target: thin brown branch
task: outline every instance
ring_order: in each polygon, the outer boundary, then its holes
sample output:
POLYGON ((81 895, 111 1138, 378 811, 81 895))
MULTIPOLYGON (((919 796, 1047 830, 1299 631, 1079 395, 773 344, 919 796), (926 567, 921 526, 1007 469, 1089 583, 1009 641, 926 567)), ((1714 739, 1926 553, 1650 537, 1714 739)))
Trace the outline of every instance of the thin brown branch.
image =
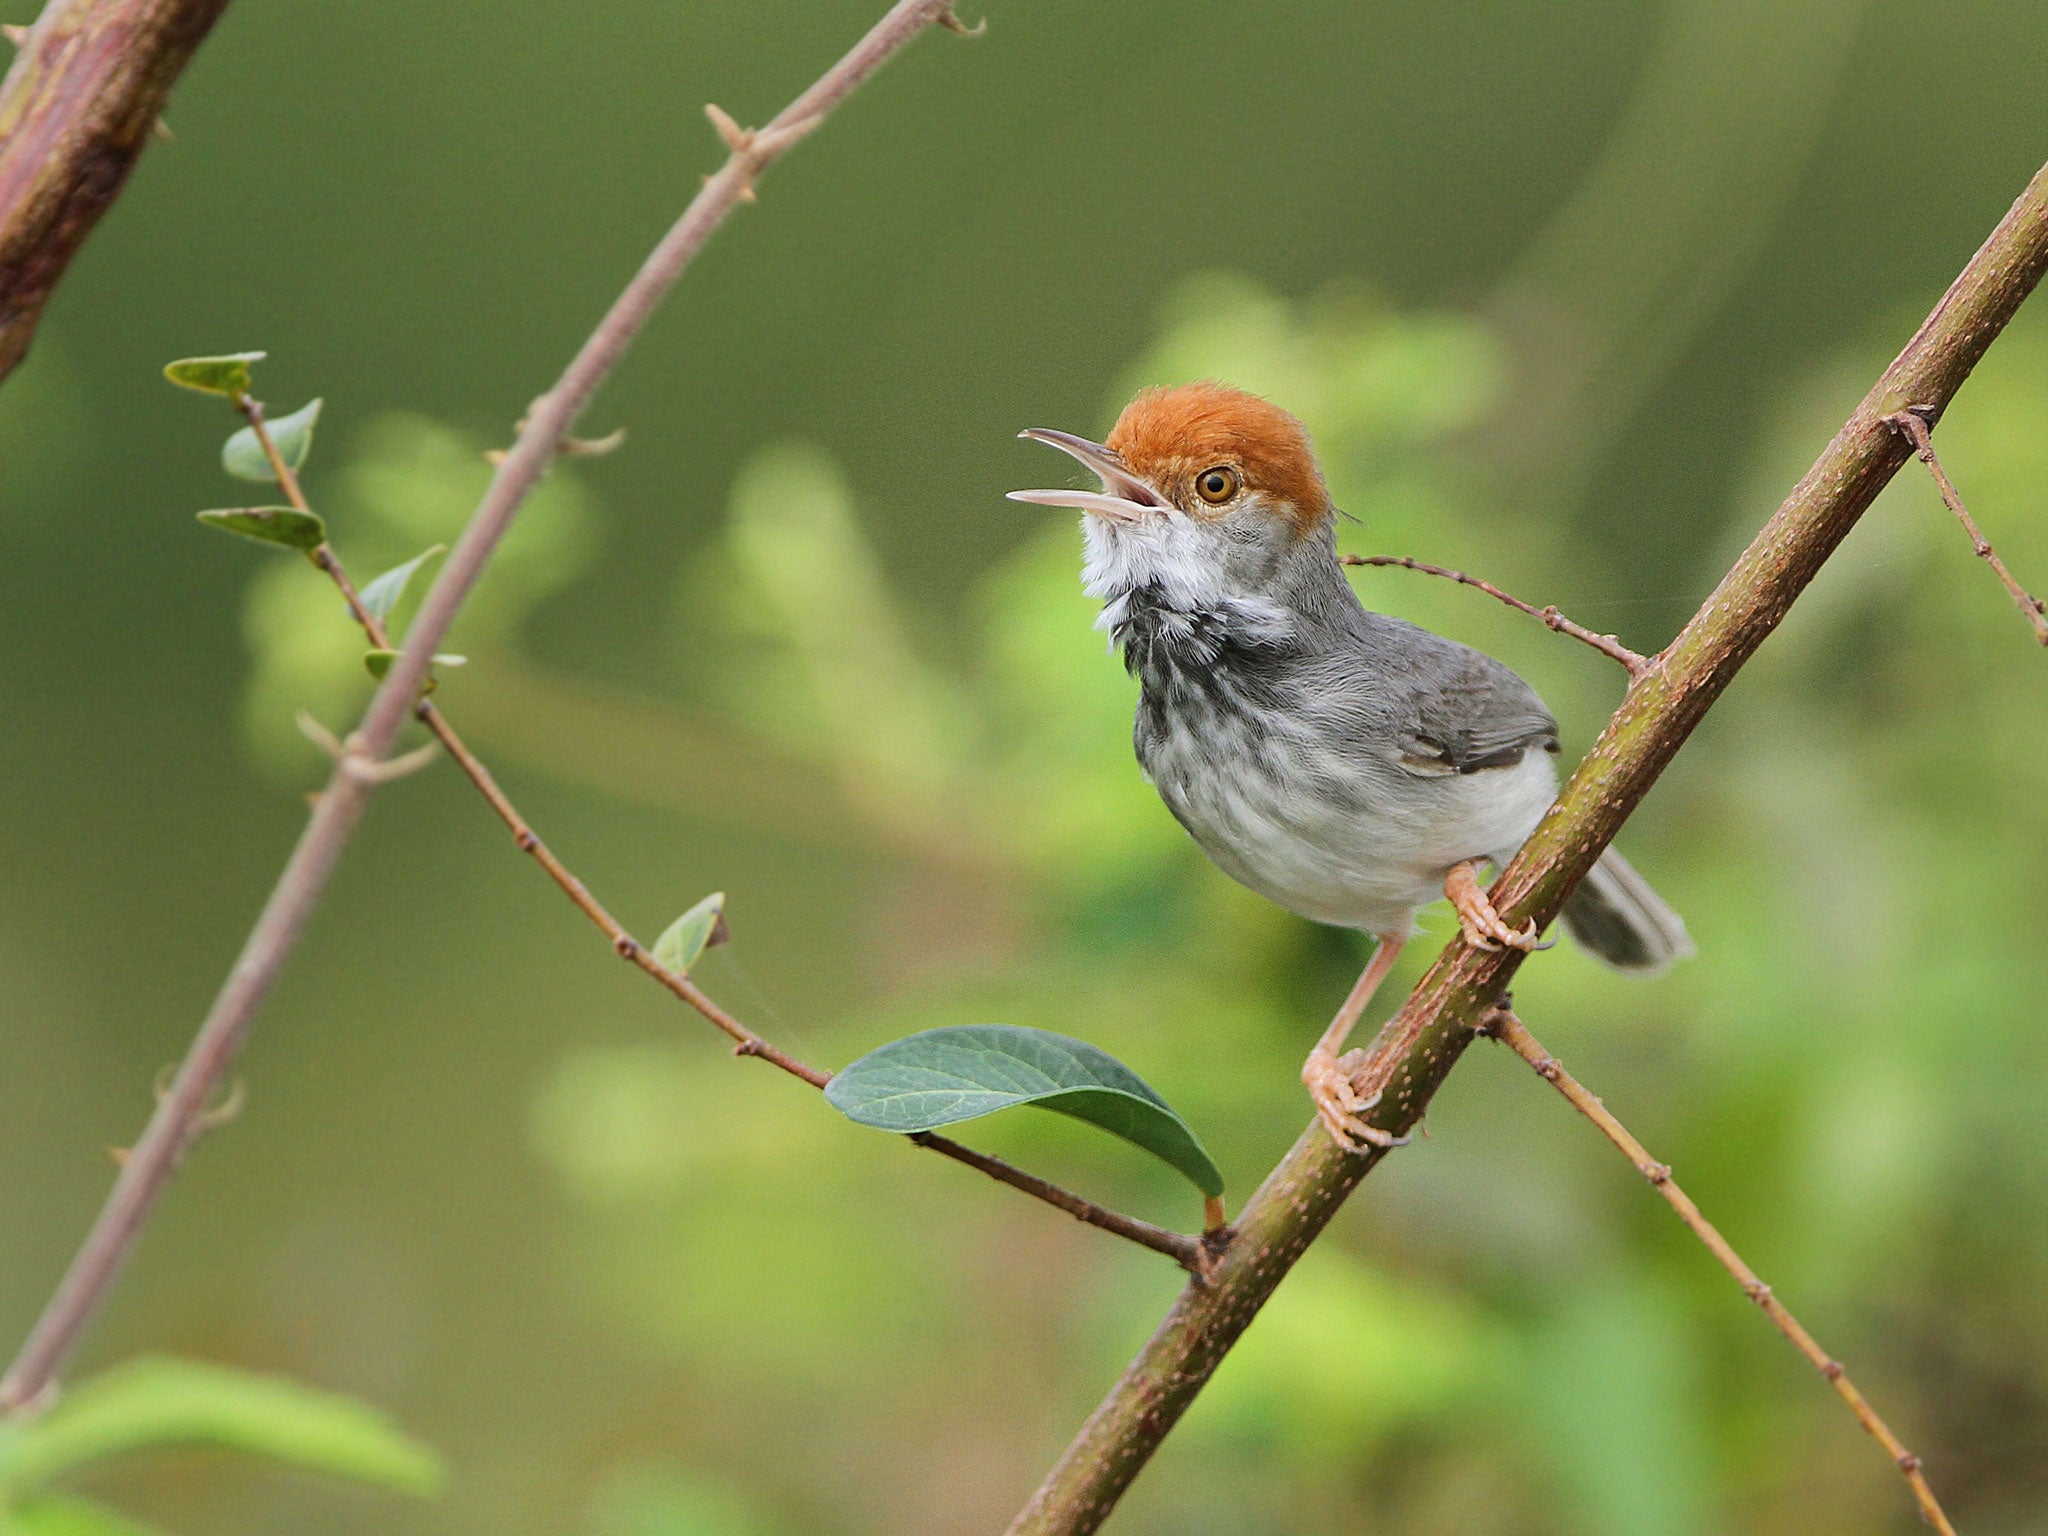
POLYGON ((2016 580, 1969 513, 1941 463, 1931 441, 1931 419, 1936 413, 1929 407, 1909 407, 1886 418, 1886 423, 1909 439, 1918 458, 1928 467, 1941 497, 1970 538, 1975 555, 1987 562, 2029 623, 2039 644, 2048 645, 2048 603, 2030 594, 2016 580))
POLYGON ((1068 1213, 1079 1220, 1170 1257, 1195 1276, 1204 1272, 1206 1250, 1204 1240, 1167 1229, 1106 1209, 993 1156, 979 1152, 931 1132, 911 1133, 906 1139, 962 1163, 1068 1213))
POLYGON ((1955 1536, 1954 1528, 1934 1494, 1917 1455, 1908 1450, 1852 1382, 1842 1364, 1825 1351, 1679 1187, 1668 1165, 1658 1162, 1597 1097, 1590 1093, 1533 1036, 1505 1002, 1496 1006, 1482 1022, 1482 1031, 1508 1045, 1627 1157, 1787 1339, 1825 1379, 1848 1406, 1864 1429, 1879 1443, 1904 1476, 1925 1520, 1944 1536, 1955 1536))
MULTIPOLYGON (((767 1041, 719 1006, 688 977, 661 965, 548 847, 438 707, 424 697, 415 705, 415 713, 511 832, 518 847, 530 854, 564 894, 604 934, 610 946, 732 1038, 736 1055, 757 1057, 822 1091, 832 1075, 803 1062, 767 1041)), ((1091 1225, 1172 1257, 1191 1272, 1199 1272, 1204 1252, 1202 1241, 1113 1211, 1061 1187, 934 1133, 917 1133, 906 1139, 971 1167, 1091 1225)), ((334 581, 372 646, 390 649, 388 630, 365 605, 335 551, 323 542, 309 558, 334 581)), ((245 395, 238 403, 291 506, 311 512, 300 483, 275 446, 260 403, 245 395)), ((1220 1207, 1210 1225, 1221 1225, 1220 1207)))
POLYGON ((1537 618, 1552 630, 1579 640, 1619 663, 1635 679, 1651 665, 1648 659, 1622 645, 1614 635, 1596 633, 1568 619, 1553 605, 1539 608, 1509 594, 1497 586, 1467 573, 1422 562, 1409 557, 1376 556, 1370 557, 1346 554, 1340 557, 1340 564, 1361 567, 1398 567, 1446 579, 1476 588, 1510 607, 1537 618))
MULTIPOLYGON (((1619 710, 1489 894, 1504 922, 1544 929, 1739 669, 1765 640, 1910 452, 1885 418, 1916 402, 1945 407, 2048 267, 2048 167, 2043 168, 1678 638, 1633 679, 1619 710)), ((1385 1153, 1346 1153, 1313 1121, 1239 1214, 1232 1238, 1200 1285, 1189 1285, 1009 1528, 1009 1536, 1085 1536, 1098 1528, 1282 1279, 1385 1153)), ((1368 1119, 1395 1137, 1410 1132, 1524 958, 1518 951, 1482 952, 1459 938, 1446 947, 1371 1048, 1386 1093, 1368 1119)))
POLYGON ((865 37, 709 179, 618 296, 551 390, 540 398, 430 590, 406 639, 317 799, 309 821, 167 1093, 129 1156, 89 1233, 0 1384, 0 1413, 39 1403, 124 1267, 137 1238, 187 1147, 216 1085, 236 1059, 262 1003, 302 932, 366 806, 374 776, 359 771, 384 759, 420 699, 437 646, 578 415, 706 241, 768 166, 946 9, 944 0, 899 0, 865 37))
POLYGON ((74 255, 117 197, 157 123, 172 86, 227 4, 227 0, 52 0, 19 39, 19 50, 0 86, 0 380, 4 380, 28 350, 45 305, 74 255))

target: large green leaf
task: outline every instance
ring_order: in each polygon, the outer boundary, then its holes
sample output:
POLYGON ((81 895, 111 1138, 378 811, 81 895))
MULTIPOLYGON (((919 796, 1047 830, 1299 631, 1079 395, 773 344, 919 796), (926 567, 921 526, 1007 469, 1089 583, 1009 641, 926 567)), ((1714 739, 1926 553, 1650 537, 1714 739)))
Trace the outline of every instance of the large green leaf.
POLYGON ((1153 1153, 1183 1174, 1208 1197, 1222 1194, 1222 1175, 1185 1122, 1142 1079, 1110 1055, 1085 1042, 1051 1032, 1009 1025, 966 1025, 927 1030, 890 1043, 867 1054, 833 1077, 825 1089, 827 1099, 850 1119, 885 1130, 906 1133, 925 1131, 1021 1105, 1035 1105, 1088 1121, 1153 1153))
MULTIPOLYGON (((316 398, 299 410, 267 421, 266 426, 273 443, 286 466, 296 473, 309 457, 315 427, 323 402, 316 398)), ((227 438, 222 451, 222 466, 228 474, 245 480, 276 483, 277 476, 252 427, 243 427, 227 438)))
POLYGON ((195 515, 201 522, 229 533, 310 553, 326 540, 325 523, 315 514, 288 507, 262 507, 203 511, 195 515))
POLYGON ((211 1445, 262 1456, 288 1464, 413 1494, 431 1494, 441 1483, 441 1467, 433 1452, 402 1435, 374 1410, 353 1400, 284 1381, 201 1363, 162 1358, 140 1358, 69 1389, 48 1413, 0 1438, 0 1507, 82 1467, 134 1451, 178 1445, 211 1445))
POLYGON ((262 350, 241 353, 180 359, 165 365, 164 374, 171 383, 194 390, 236 398, 247 394, 253 384, 248 364, 266 357, 262 350))

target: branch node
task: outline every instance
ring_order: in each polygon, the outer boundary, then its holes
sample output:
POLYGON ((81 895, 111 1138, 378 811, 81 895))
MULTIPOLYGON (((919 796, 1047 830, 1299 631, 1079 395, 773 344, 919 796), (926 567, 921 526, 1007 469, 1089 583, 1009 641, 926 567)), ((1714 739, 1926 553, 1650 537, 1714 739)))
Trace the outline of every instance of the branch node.
POLYGON ((703 109, 705 115, 729 150, 736 154, 743 153, 753 146, 756 138, 754 131, 742 128, 732 116, 714 103, 706 103, 703 109))
POLYGON ((539 847, 539 838, 530 828, 522 826, 515 831, 515 844, 521 851, 531 854, 539 847))
POLYGON ((749 149, 749 157, 757 166, 777 156, 821 126, 824 120, 822 115, 814 114, 785 124, 772 125, 754 134, 749 149))
POLYGON ((756 1038, 750 1038, 737 1041, 733 1047, 733 1054, 737 1057, 757 1057, 763 1054, 763 1042, 756 1038))
POLYGON ((375 759, 362 750, 353 733, 336 763, 341 771, 358 783, 373 786, 389 783, 419 772, 433 762, 440 750, 439 743, 431 742, 398 757, 381 760, 375 759))
POLYGON ((2031 626, 2037 641, 2048 647, 2048 603, 2028 592, 2017 582, 1975 522, 1939 460, 1931 440, 1930 425, 1940 416, 1937 406, 1915 404, 1882 418, 1885 425, 1908 440, 1915 456, 1928 467, 1942 501, 1955 516, 1970 539, 1974 554, 1987 562, 2031 626))
POLYGON ((1895 1458, 1897 1464, 1903 1473, 1910 1477, 1919 1474, 1923 1469, 1922 1459, 1916 1454, 1909 1451, 1902 1451, 1895 1458))
POLYGON ((1642 1171, 1645 1177, 1651 1184, 1660 1186, 1668 1184, 1672 1178, 1672 1169, 1666 1164, 1652 1162, 1643 1166, 1642 1171))
POLYGON ((1821 1368, 1821 1373, 1825 1379, 1832 1383, 1840 1381, 1846 1373, 1845 1368, 1839 1361, 1829 1358, 1821 1368))
POLYGON ((331 760, 338 762, 344 754, 344 748, 340 739, 308 711, 301 709, 296 716, 296 723, 299 730, 331 760))
POLYGON ((1761 1307, 1774 1298, 1772 1288, 1761 1280, 1751 1279, 1743 1283, 1744 1294, 1761 1307))
POLYGON ((636 961, 640 954, 640 946, 631 936, 621 933, 612 940, 612 947, 618 956, 629 961, 636 961))

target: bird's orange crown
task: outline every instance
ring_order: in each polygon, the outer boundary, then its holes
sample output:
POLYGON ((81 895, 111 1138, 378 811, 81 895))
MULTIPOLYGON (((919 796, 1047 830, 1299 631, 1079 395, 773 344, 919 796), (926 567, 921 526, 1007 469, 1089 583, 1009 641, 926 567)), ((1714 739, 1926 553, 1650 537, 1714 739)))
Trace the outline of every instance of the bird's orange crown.
POLYGON ((1217 512, 1195 490, 1195 482, 1213 468, 1224 467, 1241 477, 1246 488, 1264 493, 1291 524, 1297 537, 1310 533, 1330 512, 1329 496, 1305 428, 1296 417, 1260 397, 1210 380, 1143 391, 1124 409, 1105 444, 1119 455, 1126 467, 1185 510, 1201 515, 1217 512))

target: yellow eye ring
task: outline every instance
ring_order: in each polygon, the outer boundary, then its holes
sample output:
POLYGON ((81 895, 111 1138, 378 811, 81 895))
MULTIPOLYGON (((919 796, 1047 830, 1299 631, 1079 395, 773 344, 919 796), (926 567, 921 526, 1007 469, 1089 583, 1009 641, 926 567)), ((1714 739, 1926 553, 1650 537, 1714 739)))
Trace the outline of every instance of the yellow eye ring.
POLYGON ((1228 466, 1218 465, 1206 470, 1195 479, 1195 490, 1202 500, 1211 505, 1220 505, 1228 501, 1238 493, 1242 484, 1241 478, 1236 470, 1228 466))

